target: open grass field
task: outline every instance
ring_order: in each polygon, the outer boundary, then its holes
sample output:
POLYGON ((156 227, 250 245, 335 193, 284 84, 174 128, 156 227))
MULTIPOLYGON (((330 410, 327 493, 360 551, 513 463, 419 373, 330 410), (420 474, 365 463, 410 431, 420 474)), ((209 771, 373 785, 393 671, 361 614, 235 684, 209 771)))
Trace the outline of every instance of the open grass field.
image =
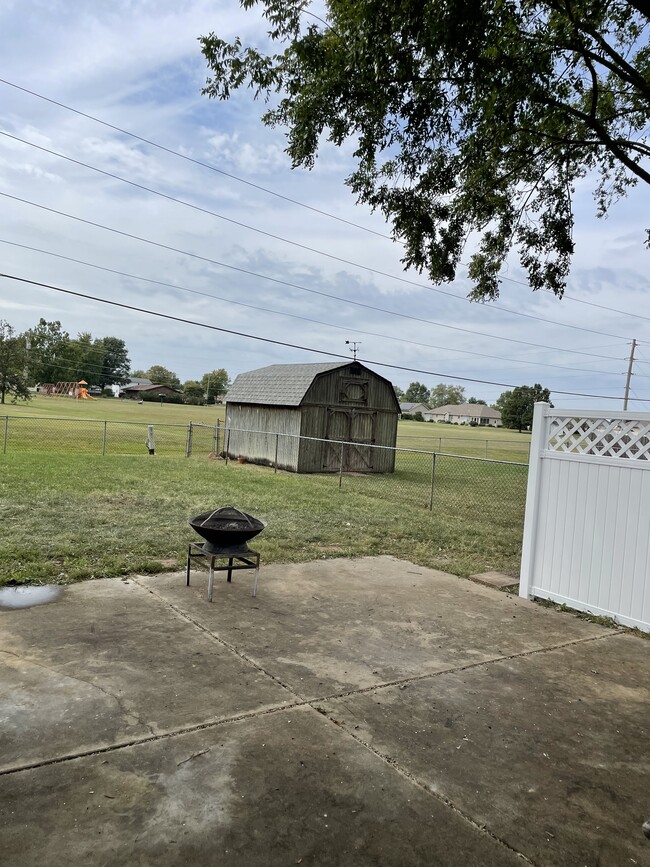
POLYGON ((0 408, 0 418, 5 415, 27 417, 67 418, 118 421, 128 422, 176 424, 186 425, 189 421, 214 425, 218 418, 223 425, 225 415, 225 407, 221 405, 207 407, 160 403, 156 402, 144 402, 140 405, 137 400, 108 398, 99 398, 95 400, 74 399, 66 397, 52 397, 36 395, 28 402, 9 403, 0 408))
POLYGON ((527 432, 521 434, 517 431, 500 428, 463 426, 452 424, 417 422, 409 420, 399 420, 397 447, 430 451, 509 461, 528 462, 531 435, 527 432))
MULTIPOLYGON (((188 541, 194 536, 186 521, 194 514, 229 503, 264 518, 270 525, 258 541, 264 562, 289 562, 325 557, 389 554, 463 575, 496 569, 516 575, 519 563, 527 468, 516 464, 486 463, 437 454, 434 467, 431 455, 398 451, 395 473, 388 475, 357 475, 333 476, 299 476, 252 465, 206 460, 215 449, 215 427, 193 428, 193 458, 185 459, 188 422, 212 426, 224 423, 224 407, 197 407, 107 399, 88 401, 37 397, 29 403, 0 408, 0 582, 65 581, 182 568, 188 541), (149 457, 145 442, 148 423, 155 427, 156 455, 149 457)), ((513 461, 525 460, 529 436, 510 431, 480 429, 400 421, 398 447, 485 457, 487 437, 489 457, 513 461)))
MULTIPOLYGON (((214 426, 225 422, 225 406, 199 407, 149 402, 141 404, 134 400, 100 399, 95 401, 35 396, 29 403, 9 404, 0 409, 0 448, 4 448, 5 433, 2 415, 9 417, 6 433, 6 449, 8 453, 16 451, 67 451, 85 454, 144 454, 147 425, 153 424, 156 432, 156 450, 162 454, 184 455, 188 423, 214 426)), ((406 421, 399 421, 397 448, 430 451, 517 462, 527 462, 531 434, 509 430, 406 421)), ((214 450, 213 435, 198 428, 195 433, 195 452, 207 453, 214 450)))
POLYGON ((341 490, 336 476, 300 476, 251 465, 180 457, 78 456, 62 453, 17 453, 5 455, 0 462, 0 582, 67 582, 91 578, 183 568, 188 541, 196 537, 186 523, 192 515, 230 503, 268 521, 269 526, 256 542, 264 563, 302 561, 326 557, 388 554, 462 575, 499 569, 515 576, 519 565, 525 468, 465 461, 462 475, 452 465, 460 459, 442 458, 437 470, 433 512, 424 507, 429 492, 420 480, 410 481, 405 470, 393 474, 396 485, 415 485, 421 501, 404 502, 399 489, 371 488, 372 480, 362 477, 344 478, 341 490), (499 476, 498 467, 511 472, 499 476))
MULTIPOLYGON (((224 423, 226 409, 222 406, 201 407, 138 401, 101 398, 95 401, 37 396, 26 404, 6 405, 0 412, 0 448, 8 453, 17 452, 67 452, 82 455, 146 455, 148 451, 146 445, 148 425, 154 425, 156 454, 185 455, 188 423, 213 426, 224 423)), ((214 432, 207 428, 196 428, 196 450, 207 454, 215 449, 214 432)))

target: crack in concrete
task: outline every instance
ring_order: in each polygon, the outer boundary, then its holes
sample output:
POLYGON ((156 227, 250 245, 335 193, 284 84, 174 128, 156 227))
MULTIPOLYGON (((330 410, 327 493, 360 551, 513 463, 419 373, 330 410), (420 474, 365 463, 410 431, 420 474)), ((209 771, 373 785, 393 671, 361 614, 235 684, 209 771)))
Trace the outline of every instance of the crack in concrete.
POLYGON ((289 692, 303 704, 306 699, 279 677, 266 670, 263 666, 232 644, 215 633, 151 588, 141 585, 137 580, 132 579, 134 584, 142 590, 151 594, 171 610, 180 618, 190 623, 196 628, 208 636, 214 641, 228 650, 262 674, 269 678, 289 692))
MULTIPOLYGON (((402 767, 396 760, 373 747, 351 731, 328 711, 318 707, 319 703, 334 698, 340 699, 391 687, 421 681, 442 675, 455 673, 510 660, 526 658, 589 642, 604 640, 623 633, 623 630, 615 630, 605 635, 589 636, 571 640, 548 647, 541 647, 512 654, 501 655, 490 659, 474 662, 428 674, 398 679, 375 686, 340 692, 335 695, 312 699, 301 702, 327 718, 336 727, 370 752, 376 757, 395 770, 412 784, 450 809, 473 827, 478 833, 483 833, 515 855, 534 867, 535 863, 524 854, 495 833, 484 824, 476 821, 473 817, 462 810, 449 798, 432 790, 432 788, 402 767)), ((182 618, 187 620, 220 644, 233 652, 243 660, 282 685, 299 698, 298 693, 291 687, 276 676, 271 674, 244 653, 214 633, 159 594, 138 584, 142 589, 146 589, 182 618)))
POLYGON ((340 699, 385 689, 395 686, 406 685, 442 676, 510 660, 523 659, 533 656, 552 652, 583 643, 606 640, 616 635, 625 634, 625 630, 617 630, 604 635, 583 637, 547 647, 538 648, 507 655, 498 656, 487 659, 424 674, 382 682, 378 684, 335 693, 313 699, 308 699, 309 703, 316 701, 325 701, 333 699, 340 699))
POLYGON ((106 754, 128 748, 171 739, 232 723, 238 722, 292 710, 309 705, 305 700, 291 703, 242 713, 223 718, 210 720, 185 727, 134 738, 101 747, 94 747, 17 766, 0 769, 0 777, 55 765, 84 758, 106 754))
MULTIPOLYGON (((614 630, 604 635, 582 637, 554 645, 473 662, 427 674, 397 679, 372 686, 339 692, 326 696, 309 699, 302 698, 291 686, 269 671, 246 654, 213 632, 160 594, 132 578, 133 583, 141 590, 150 594, 165 605, 178 617, 190 623, 198 630, 292 694, 297 700, 289 704, 262 710, 256 710, 230 717, 156 734, 149 728, 152 735, 100 748, 96 748, 0 771, 0 776, 26 771, 166 739, 270 714, 281 713, 301 707, 307 707, 324 716, 338 729, 425 793, 450 809, 478 832, 484 834, 528 864, 535 867, 535 862, 457 806, 452 800, 434 790, 399 764, 397 760, 373 747, 335 718, 332 713, 319 706, 321 702, 359 695, 400 685, 404 685, 510 660, 521 659, 552 652, 585 643, 605 640, 624 633, 623 629, 614 630)), ((80 678, 74 678, 104 691, 102 688, 80 678)), ((111 693, 105 693, 116 700, 122 709, 119 699, 111 693)), ((19 658, 18 654, 3 651, 19 658)))
POLYGON ((460 809, 453 801, 444 795, 434 791, 428 784, 418 778, 400 765, 397 760, 388 755, 381 752, 365 741, 328 713, 322 711, 318 711, 332 722, 335 726, 376 757, 392 768, 404 778, 431 797, 443 804, 468 823, 477 831, 486 835, 533 867, 537 867, 536 863, 527 857, 524 853, 512 846, 505 840, 489 829, 486 824, 478 822, 469 814, 460 809))
POLYGON ((517 659, 525 659, 536 655, 553 652, 564 648, 589 642, 606 640, 616 635, 624 634, 625 630, 615 630, 605 635, 591 636, 575 639, 552 646, 493 658, 479 662, 474 662, 430 674, 416 676, 383 683, 380 685, 342 692, 329 696, 308 701, 307 704, 330 721, 335 726, 382 761, 396 770, 399 774, 425 793, 446 806, 481 833, 485 834, 533 867, 536 863, 491 830, 486 824, 478 822, 469 814, 460 809, 456 803, 444 795, 433 790, 429 785, 412 774, 390 755, 382 752, 356 734, 347 725, 336 718, 332 712, 320 706, 321 702, 336 699, 354 716, 356 715, 345 705, 342 699, 396 686, 422 681, 445 675, 453 674, 499 662, 517 659))

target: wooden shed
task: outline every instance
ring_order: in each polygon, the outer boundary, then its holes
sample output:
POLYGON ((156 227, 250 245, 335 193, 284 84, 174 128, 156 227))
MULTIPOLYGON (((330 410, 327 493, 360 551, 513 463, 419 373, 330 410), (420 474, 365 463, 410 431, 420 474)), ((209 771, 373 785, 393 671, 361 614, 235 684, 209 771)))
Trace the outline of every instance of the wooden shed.
POLYGON ((225 447, 229 457, 269 465, 277 464, 279 468, 300 473, 339 472, 343 452, 343 470, 367 473, 388 473, 394 471, 399 405, 391 382, 356 361, 348 362, 274 365, 242 373, 235 380, 226 397, 226 434, 225 447), (372 448, 373 444, 390 448, 372 448), (352 444, 342 448, 340 442, 352 444))

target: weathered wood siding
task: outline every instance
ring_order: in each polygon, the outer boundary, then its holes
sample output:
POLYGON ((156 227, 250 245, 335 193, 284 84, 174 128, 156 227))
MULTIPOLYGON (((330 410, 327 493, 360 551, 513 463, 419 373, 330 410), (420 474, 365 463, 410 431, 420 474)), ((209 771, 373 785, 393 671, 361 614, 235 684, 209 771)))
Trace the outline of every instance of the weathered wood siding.
MULTIPOLYGON (((344 471, 384 473, 394 472, 397 425, 399 409, 391 384, 367 369, 351 363, 347 366, 319 375, 308 390, 302 404, 303 409, 301 432, 302 436, 357 442, 361 445, 344 449, 344 471), (371 448, 373 445, 390 446, 386 449, 371 448)), ((298 472, 335 471, 340 463, 340 448, 327 443, 302 440, 298 472)))
POLYGON ((226 417, 226 425, 230 432, 226 434, 226 441, 228 456, 234 459, 241 457, 252 463, 274 465, 276 450, 276 438, 278 449, 278 468, 297 472, 299 459, 300 441, 296 436, 282 436, 282 434, 300 434, 301 409, 297 407, 274 407, 261 405, 227 404, 226 417), (257 430, 261 433, 250 433, 257 430))
POLYGON ((348 472, 389 473, 395 469, 395 451, 399 407, 391 383, 359 364, 352 363, 317 374, 305 394, 300 406, 277 406, 253 403, 226 403, 226 423, 230 433, 226 435, 226 448, 229 457, 236 459, 241 457, 250 462, 274 465, 277 445, 277 466, 282 469, 304 473, 339 472, 342 451, 337 441, 350 442, 343 450, 343 469, 348 472))
POLYGON ((395 412, 399 412, 399 406, 396 402, 392 385, 363 366, 351 364, 320 375, 316 378, 308 390, 302 403, 303 407, 310 404, 325 405, 347 405, 395 412), (367 384, 366 394, 355 398, 353 393, 348 387, 356 383, 367 384))

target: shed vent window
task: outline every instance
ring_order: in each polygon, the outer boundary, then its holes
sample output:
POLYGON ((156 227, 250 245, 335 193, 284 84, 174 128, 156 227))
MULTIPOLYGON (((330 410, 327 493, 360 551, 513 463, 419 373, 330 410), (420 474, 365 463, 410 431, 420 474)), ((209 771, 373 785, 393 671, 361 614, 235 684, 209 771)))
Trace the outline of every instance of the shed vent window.
POLYGON ((340 401, 343 403, 367 404, 368 398, 368 381, 344 379, 341 384, 340 397, 340 401))

